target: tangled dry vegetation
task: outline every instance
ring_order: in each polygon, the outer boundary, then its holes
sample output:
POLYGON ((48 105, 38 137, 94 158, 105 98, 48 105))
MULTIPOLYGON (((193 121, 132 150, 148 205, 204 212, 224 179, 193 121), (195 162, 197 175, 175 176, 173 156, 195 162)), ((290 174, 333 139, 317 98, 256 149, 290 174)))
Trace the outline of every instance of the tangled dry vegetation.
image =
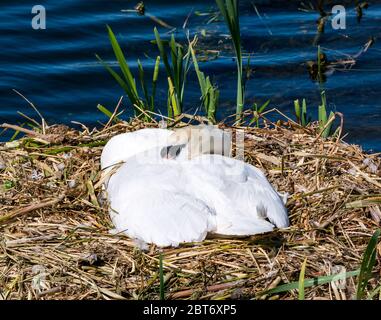
MULTIPOLYGON (((287 204, 291 221, 290 229, 243 239, 209 239, 201 243, 192 243, 162 250, 153 246, 146 252, 136 249, 133 241, 125 236, 110 234, 111 224, 103 194, 99 160, 103 145, 112 135, 149 126, 156 127, 157 123, 147 124, 135 119, 130 122, 109 123, 103 130, 90 130, 85 127, 78 130, 59 125, 49 127, 42 133, 31 132, 19 140, 0 145, 0 299, 159 299, 159 253, 163 254, 165 291, 166 299, 248 299, 297 299, 297 290, 265 296, 263 290, 276 287, 280 284, 298 280, 303 260, 307 257, 306 279, 333 274, 343 270, 351 271, 359 268, 362 255, 372 233, 379 227, 381 218, 381 161, 378 155, 365 154, 359 147, 333 138, 323 140, 319 136, 316 124, 304 129, 290 122, 279 122, 274 126, 262 128, 245 128, 245 155, 246 161, 263 169, 277 191, 290 193, 287 204)), ((306 299, 350 299, 354 296, 357 278, 348 278, 345 288, 327 284, 306 288, 306 299)), ((380 264, 378 259, 368 290, 374 289, 379 281, 380 264)))

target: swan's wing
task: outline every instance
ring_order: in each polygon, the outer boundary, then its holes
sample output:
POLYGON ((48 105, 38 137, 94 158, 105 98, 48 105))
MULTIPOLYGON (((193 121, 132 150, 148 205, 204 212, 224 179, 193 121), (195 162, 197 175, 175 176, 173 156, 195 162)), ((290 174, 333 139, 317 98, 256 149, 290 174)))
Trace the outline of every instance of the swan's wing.
POLYGON ((218 232, 226 234, 237 235, 252 234, 270 231, 273 229, 274 225, 280 228, 287 227, 289 223, 286 209, 277 193, 272 187, 262 172, 258 169, 241 161, 218 155, 203 155, 192 160, 189 166, 189 179, 193 184, 192 188, 200 190, 199 196, 210 206, 216 209, 217 216, 218 232), (270 222, 266 221, 267 218, 270 222))
POLYGON ((253 174, 250 169, 246 183, 230 184, 227 188, 228 192, 237 203, 237 205, 241 212, 251 212, 256 214, 256 216, 262 219, 267 219, 278 228, 284 228, 289 226, 287 211, 282 201, 278 195, 268 182, 267 183, 253 174))
MULTIPOLYGON (((259 169, 249 164, 245 164, 245 169, 248 177, 246 193, 249 200, 256 204, 258 212, 262 217, 267 218, 278 228, 287 228, 289 225, 289 220, 286 208, 282 199, 269 182, 263 172, 259 169)), ((243 198, 245 195, 243 192, 242 194, 243 198)), ((247 205, 247 202, 242 203, 247 205)))
POLYGON ((185 183, 180 166, 176 163, 142 165, 132 161, 128 161, 111 177, 107 189, 111 208, 110 215, 117 230, 125 233, 132 238, 138 239, 148 243, 154 243, 159 246, 175 246, 182 242, 202 241, 208 232, 215 228, 214 213, 204 202, 183 191, 181 187, 185 183))
POLYGON ((104 169, 123 161, 124 161, 133 156, 147 150, 160 145, 165 145, 168 138, 173 132, 169 130, 163 129, 146 128, 137 131, 116 135, 108 141, 103 150, 101 156, 101 168, 104 169))

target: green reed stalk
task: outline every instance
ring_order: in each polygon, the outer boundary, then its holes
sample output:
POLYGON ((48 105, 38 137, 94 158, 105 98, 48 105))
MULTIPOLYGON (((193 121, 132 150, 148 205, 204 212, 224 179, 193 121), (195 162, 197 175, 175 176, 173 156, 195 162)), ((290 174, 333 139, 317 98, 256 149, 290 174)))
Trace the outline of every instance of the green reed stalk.
MULTIPOLYGON (((192 57, 194 68, 196 72, 198 79, 202 96, 201 98, 207 115, 208 121, 214 124, 216 121, 216 113, 218 104, 219 96, 219 90, 211 82, 209 76, 205 77, 205 74, 200 70, 195 52, 193 48, 193 44, 189 40, 189 49, 192 57)), ((194 43, 197 39, 195 36, 194 43)))
POLYGON ((189 69, 189 64, 190 54, 185 54, 183 47, 175 41, 174 33, 172 34, 169 42, 170 60, 164 46, 165 42, 161 38, 156 26, 154 30, 156 41, 160 54, 162 60, 164 64, 168 79, 169 90, 168 95, 168 101, 169 107, 168 112, 168 116, 172 116, 172 111, 175 117, 181 114, 184 100, 184 91, 186 80, 186 76, 189 69))
POLYGON ((240 119, 243 111, 244 101, 244 91, 243 70, 242 55, 241 42, 240 29, 238 8, 239 2, 238 0, 215 0, 223 17, 229 29, 230 33, 232 37, 233 44, 236 55, 237 71, 237 85, 236 114, 237 120, 240 119))
MULTIPOLYGON (((149 94, 145 78, 145 72, 142 64, 139 59, 137 62, 138 68, 138 78, 143 93, 144 99, 140 97, 136 84, 136 80, 132 73, 121 48, 111 28, 107 25, 108 34, 113 51, 118 63, 122 76, 115 71, 104 61, 96 54, 96 57, 116 81, 123 89, 134 107, 135 115, 142 116, 144 120, 151 121, 150 117, 142 111, 154 110, 154 101, 156 90, 156 84, 158 76, 160 57, 157 58, 154 70, 151 95, 149 94)), ((103 113, 105 110, 101 108, 103 113)))
POLYGON ((380 237, 381 232, 380 228, 374 232, 374 233, 370 240, 364 253, 359 275, 356 295, 356 299, 360 300, 364 298, 367 285, 372 276, 372 271, 376 261, 377 246, 379 237, 380 237))

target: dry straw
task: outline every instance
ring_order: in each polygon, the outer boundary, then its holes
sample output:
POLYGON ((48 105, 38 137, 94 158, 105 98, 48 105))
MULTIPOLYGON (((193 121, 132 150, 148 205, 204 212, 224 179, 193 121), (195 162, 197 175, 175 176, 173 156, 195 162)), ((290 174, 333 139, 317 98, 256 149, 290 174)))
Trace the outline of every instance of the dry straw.
MULTIPOLYGON (((265 120, 265 128, 245 128, 245 160, 261 168, 278 191, 290 193, 287 205, 291 221, 290 229, 242 239, 209 239, 201 243, 185 244, 177 248, 158 249, 152 245, 146 253, 136 248, 132 240, 123 235, 116 235, 109 232, 112 227, 103 193, 99 160, 103 145, 114 135, 147 127, 158 127, 156 122, 148 124, 136 119, 129 122, 110 123, 101 130, 91 130, 83 126, 79 131, 60 125, 49 126, 44 133, 26 132, 27 136, 13 142, 0 145, 0 299, 160 299, 160 279, 162 277, 165 299, 216 299, 239 298, 272 299, 298 299, 298 290, 268 295, 262 292, 287 282, 298 281, 301 268, 306 256, 305 280, 330 275, 341 270, 351 271, 359 269, 364 248, 381 221, 381 169, 379 156, 364 153, 360 147, 348 144, 337 138, 321 139, 316 123, 304 129, 290 121, 273 124, 265 120), (159 259, 161 253, 163 258, 163 278, 159 273, 159 259)), ((348 277, 343 285, 331 283, 305 288, 304 299, 352 299, 356 292, 357 277, 348 277)), ((367 286, 370 293, 376 287, 381 263, 377 260, 372 279, 367 286)), ((220 127, 236 128, 225 121, 220 127)), ((183 121, 177 121, 176 125, 183 125, 183 121)), ((2 125, 8 128, 19 129, 8 125, 2 125)))

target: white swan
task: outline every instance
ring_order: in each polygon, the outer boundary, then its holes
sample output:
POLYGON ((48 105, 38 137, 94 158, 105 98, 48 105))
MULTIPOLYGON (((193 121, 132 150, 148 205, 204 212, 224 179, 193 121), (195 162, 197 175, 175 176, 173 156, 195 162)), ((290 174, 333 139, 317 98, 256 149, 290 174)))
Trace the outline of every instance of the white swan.
POLYGON ((103 170, 121 161, 126 161, 111 177, 107 185, 107 191, 111 209, 110 214, 117 231, 126 233, 129 237, 160 246, 176 246, 182 242, 202 241, 210 233, 222 235, 239 236, 249 235, 271 231, 275 227, 284 228, 289 224, 286 210, 279 196, 259 169, 243 162, 219 154, 226 153, 226 146, 230 148, 231 136, 213 127, 203 126, 191 131, 183 130, 172 131, 161 129, 145 129, 115 137, 107 144, 103 151, 101 161, 103 170), (214 147, 202 142, 199 138, 207 136, 206 140, 214 140, 214 147), (144 145, 144 142, 151 137, 158 137, 144 145), (135 145, 140 153, 133 154, 135 145), (216 154, 205 154, 208 150, 216 154), (121 149, 127 150, 125 155, 121 149), (202 144, 204 148, 198 148, 202 144))

